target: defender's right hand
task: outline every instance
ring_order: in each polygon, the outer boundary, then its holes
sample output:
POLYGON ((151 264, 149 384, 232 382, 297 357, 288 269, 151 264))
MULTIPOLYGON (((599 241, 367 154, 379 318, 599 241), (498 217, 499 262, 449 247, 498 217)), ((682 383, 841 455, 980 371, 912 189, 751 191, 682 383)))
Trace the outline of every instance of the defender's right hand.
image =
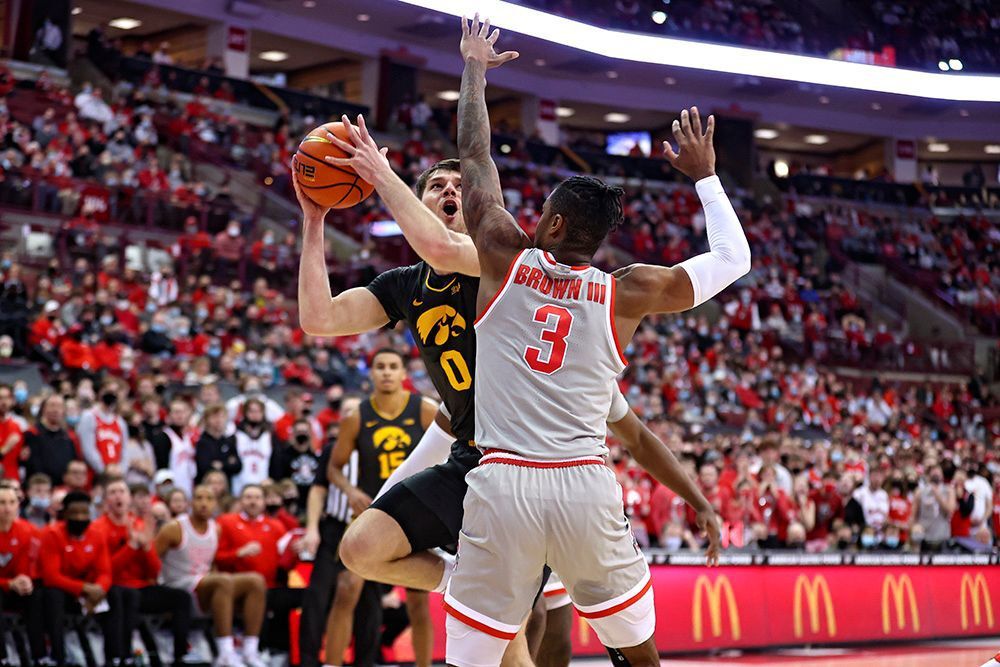
POLYGON ((293 167, 292 182, 296 197, 303 212, 304 217, 304 221, 309 222, 323 221, 330 208, 321 206, 317 204, 304 193, 294 174, 294 169, 293 167))

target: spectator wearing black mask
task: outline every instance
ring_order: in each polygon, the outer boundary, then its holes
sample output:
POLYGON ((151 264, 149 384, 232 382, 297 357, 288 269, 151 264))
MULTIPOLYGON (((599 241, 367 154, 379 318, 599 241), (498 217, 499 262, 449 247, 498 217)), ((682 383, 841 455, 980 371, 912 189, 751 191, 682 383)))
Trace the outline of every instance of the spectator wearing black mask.
POLYGON ((197 469, 196 482, 201 483, 205 475, 212 470, 218 470, 225 474, 231 486, 233 478, 242 471, 242 463, 237 453, 235 434, 226 435, 225 431, 228 418, 225 406, 221 404, 213 404, 206 408, 203 417, 204 430, 196 445, 196 459, 197 469))
POLYGON ((65 426, 65 402, 61 395, 55 394, 44 399, 39 408, 39 417, 37 423, 25 436, 25 445, 29 450, 29 456, 25 466, 27 478, 39 473, 47 475, 52 480, 62 480, 70 462, 77 458, 76 446, 65 426))
POLYGON ((309 419, 301 418, 294 422, 289 442, 283 443, 275 449, 270 460, 269 475, 273 480, 291 479, 298 489, 299 498, 304 498, 308 496, 309 490, 313 483, 319 466, 319 457, 312 445, 312 427, 309 419))
POLYGON ((158 313, 153 316, 153 319, 149 327, 142 335, 140 342, 140 346, 143 352, 156 355, 167 353, 171 355, 175 353, 176 349, 168 334, 168 330, 165 315, 158 313))
POLYGON ((112 574, 111 561, 104 536, 99 529, 90 527, 91 498, 86 492, 70 491, 63 500, 63 519, 46 529, 42 537, 41 570, 45 587, 45 602, 47 630, 52 649, 52 657, 58 665, 65 664, 64 618, 67 612, 76 614, 81 612, 81 606, 96 615, 104 631, 105 649, 104 664, 120 664, 125 656, 121 655, 122 640, 120 629, 121 599, 109 595, 112 590, 112 574))

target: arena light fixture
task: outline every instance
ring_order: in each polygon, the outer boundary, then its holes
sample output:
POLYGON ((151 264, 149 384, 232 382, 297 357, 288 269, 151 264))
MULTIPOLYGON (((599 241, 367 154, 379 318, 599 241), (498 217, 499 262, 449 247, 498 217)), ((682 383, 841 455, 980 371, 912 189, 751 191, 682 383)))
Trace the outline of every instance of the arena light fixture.
POLYGON ((113 19, 107 24, 111 27, 123 30, 131 30, 141 26, 143 21, 129 17, 121 17, 119 18, 113 19))
POLYGON ((316 7, 316 1, 314 0, 304 0, 303 2, 303 6, 310 9, 316 7))
POLYGON ((826 145, 829 141, 828 135, 816 134, 805 135, 804 139, 805 143, 813 145, 826 145))
POLYGON ((616 112, 612 112, 605 114, 604 119, 606 122, 619 124, 628 122, 631 118, 628 114, 616 112))
POLYGON ((780 178, 786 178, 789 173, 789 166, 786 160, 776 160, 774 164, 774 171, 776 176, 780 178))
POLYGON ((766 140, 771 140, 777 138, 779 134, 776 130, 768 128, 759 128, 754 131, 754 136, 759 139, 766 140))
POLYGON ((277 50, 262 51, 258 55, 260 59, 270 62, 282 62, 288 59, 289 53, 277 50))
POLYGON ((669 76, 664 78, 664 83, 671 86, 676 85, 677 81, 674 77, 669 76))
POLYGON ((76 6, 78 7, 73 7, 71 14, 75 16, 81 14, 83 11, 82 7, 76 6))
POLYGON ((610 70, 606 72, 607 77, 611 79, 617 79, 619 76, 618 72, 613 70, 610 70))
POLYGON ((357 15, 356 19, 360 22, 366 22, 370 21, 370 15, 365 13, 362 13, 357 15))
POLYGON ((989 144, 984 146, 984 153, 995 155, 1000 154, 1000 144, 989 144))
POLYGON ((535 59, 534 64, 539 67, 543 67, 547 64, 546 60, 542 58, 539 58, 535 59))
MULTIPOLYGON (((783 53, 613 30, 587 24, 502 0, 482 0, 476 4, 481 16, 490 18, 492 24, 498 27, 609 58, 800 82, 935 99, 990 102, 1000 102, 1000 75, 966 75, 958 76, 834 60, 825 58, 783 53)), ((397 0, 404 3, 459 17, 471 12, 468 0, 397 0)))
POLYGON ((460 96, 460 92, 456 90, 446 90, 437 93, 437 98, 449 102, 454 102, 459 100, 460 96))
POLYGON ((929 143, 926 149, 930 152, 939 153, 944 153, 949 152, 950 146, 946 143, 929 143))
POLYGON ((948 64, 952 70, 957 71, 961 71, 964 67, 962 61, 958 59, 949 59, 948 64))
POLYGON ((950 69, 949 65, 946 61, 942 60, 938 62, 938 66, 941 71, 949 71, 950 69))
POLYGON ((819 100, 820 103, 825 105, 830 103, 830 101, 829 97, 825 96, 821 96, 820 95, 819 100))
POLYGON ((660 25, 664 24, 667 19, 667 14, 662 11, 658 10, 651 13, 651 19, 655 24, 660 25))
POLYGON ((557 117, 562 118, 567 118, 573 116, 575 113, 575 109, 568 107, 560 106, 556 108, 556 113, 557 117))

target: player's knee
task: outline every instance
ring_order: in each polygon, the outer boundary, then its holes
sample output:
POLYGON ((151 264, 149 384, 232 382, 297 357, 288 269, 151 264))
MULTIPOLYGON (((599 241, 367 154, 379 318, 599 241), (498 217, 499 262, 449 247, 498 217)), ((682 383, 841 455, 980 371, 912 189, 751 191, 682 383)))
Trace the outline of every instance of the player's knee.
POLYGON ((378 537, 378 527, 376 522, 368 520, 356 522, 350 526, 342 538, 339 548, 339 554, 342 561, 348 569, 366 579, 377 580, 383 559, 380 554, 380 541, 378 537))
POLYGON ((446 619, 447 642, 446 647, 446 664, 456 667, 494 667, 500 663, 509 640, 494 636, 472 627, 448 615, 446 619))
MULTIPOLYGON (((588 619, 589 623, 604 646, 615 648, 632 647, 631 653, 641 656, 649 652, 641 649, 647 645, 654 632, 655 623, 654 597, 651 588, 638 600, 629 606, 609 616, 588 619)), ((651 655, 655 656, 655 647, 651 655)))

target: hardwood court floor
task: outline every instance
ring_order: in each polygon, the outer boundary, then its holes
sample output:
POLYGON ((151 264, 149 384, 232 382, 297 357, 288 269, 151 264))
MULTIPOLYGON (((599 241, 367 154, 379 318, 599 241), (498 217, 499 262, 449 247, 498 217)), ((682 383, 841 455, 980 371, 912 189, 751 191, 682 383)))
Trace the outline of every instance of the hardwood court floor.
MULTIPOLYGON (((729 655, 714 657, 692 657, 664 659, 661 663, 662 667, 741 667, 745 666, 766 667, 978 667, 1000 650, 1000 638, 992 640, 952 642, 882 648, 830 649, 800 649, 774 652, 767 654, 729 655)), ((594 667, 610 665, 610 660, 602 659, 574 660, 571 667, 594 667)))

